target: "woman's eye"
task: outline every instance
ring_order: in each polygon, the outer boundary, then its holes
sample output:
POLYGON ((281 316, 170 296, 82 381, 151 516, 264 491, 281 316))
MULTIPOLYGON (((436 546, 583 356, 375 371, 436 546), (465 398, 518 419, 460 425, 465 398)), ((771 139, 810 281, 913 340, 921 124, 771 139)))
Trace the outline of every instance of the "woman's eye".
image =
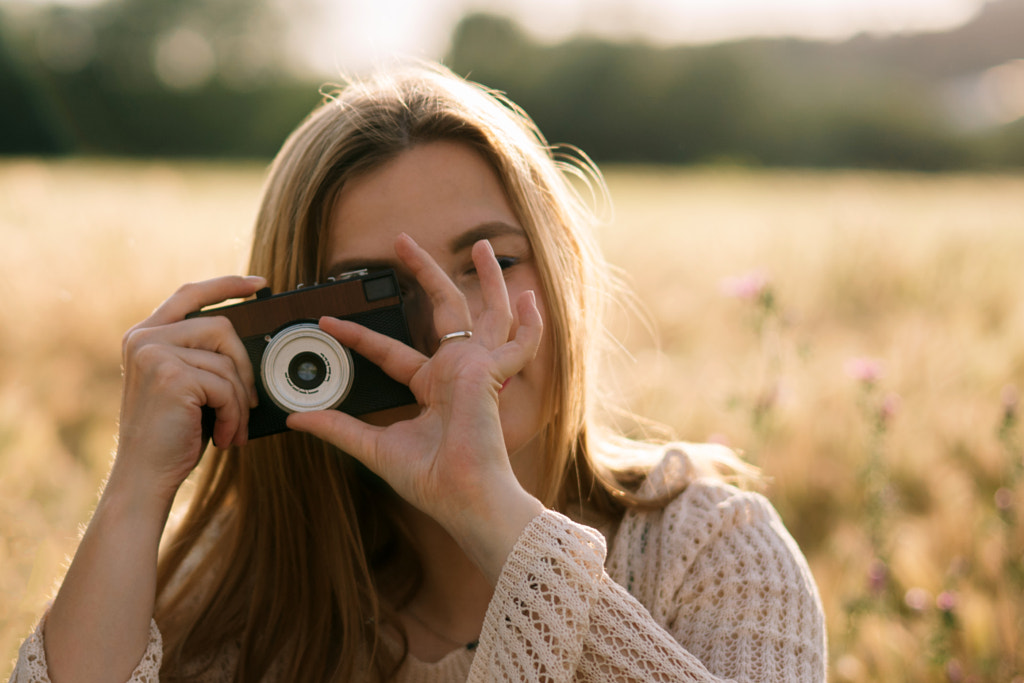
POLYGON ((495 257, 500 267, 503 271, 515 265, 519 262, 519 259, 514 257, 495 257))
MULTIPOLYGON (((495 258, 501 270, 503 271, 519 263, 522 259, 515 257, 496 256, 495 258)), ((466 275, 473 276, 477 275, 477 270, 475 267, 471 267, 466 271, 466 275)))

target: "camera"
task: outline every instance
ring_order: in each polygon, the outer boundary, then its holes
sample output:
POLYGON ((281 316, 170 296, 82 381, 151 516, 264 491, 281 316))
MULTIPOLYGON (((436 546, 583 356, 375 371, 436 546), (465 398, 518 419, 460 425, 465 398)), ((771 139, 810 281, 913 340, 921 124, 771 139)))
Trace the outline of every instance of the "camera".
MULTIPOLYGON (((319 329, 318 321, 321 316, 329 316, 352 321, 411 346, 411 342, 396 275, 391 269, 352 271, 318 284, 275 295, 267 288, 259 291, 254 299, 235 304, 205 309, 191 313, 185 317, 224 316, 231 322, 247 350, 254 372, 259 405, 250 411, 248 433, 250 439, 287 431, 285 420, 290 413, 334 409, 356 416, 414 403, 415 399, 408 387, 389 377, 381 368, 338 342, 335 338, 319 329)), ((215 411, 204 407, 204 434, 211 435, 215 411)))

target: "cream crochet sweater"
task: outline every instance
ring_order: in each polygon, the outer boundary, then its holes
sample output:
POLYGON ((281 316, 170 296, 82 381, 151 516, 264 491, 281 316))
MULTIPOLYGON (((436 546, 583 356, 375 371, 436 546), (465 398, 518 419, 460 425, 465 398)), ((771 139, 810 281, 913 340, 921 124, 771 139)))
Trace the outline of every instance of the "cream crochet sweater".
MULTIPOLYGON (((477 649, 457 649, 438 662, 426 663, 408 658, 399 675, 401 683, 569 681, 632 683, 690 681, 824 681, 826 677, 826 642, 823 611, 808 565, 770 503, 757 493, 743 492, 714 480, 697 478, 660 511, 627 511, 606 552, 606 539, 599 532, 552 511, 543 512, 527 526, 507 560, 488 609, 477 649)), ((48 683, 41 624, 22 646, 11 683, 48 683)), ((161 636, 154 622, 148 649, 129 683, 156 683, 163 651, 161 636)), ((659 468, 663 482, 690 476, 690 460, 679 451, 672 451, 659 468)), ((230 682, 232 657, 226 655, 222 667, 213 667, 202 683, 230 682)))

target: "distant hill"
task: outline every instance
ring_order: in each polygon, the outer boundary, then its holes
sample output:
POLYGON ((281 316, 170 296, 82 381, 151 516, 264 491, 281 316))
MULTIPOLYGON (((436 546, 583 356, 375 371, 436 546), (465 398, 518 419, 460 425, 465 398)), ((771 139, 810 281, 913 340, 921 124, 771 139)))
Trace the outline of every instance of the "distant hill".
POLYGON ((887 73, 892 77, 937 84, 975 75, 989 68, 1024 57, 1024 0, 989 0, 970 21, 949 31, 883 35, 861 34, 842 42, 817 41, 796 39, 753 39, 724 43, 718 47, 733 47, 738 51, 796 71, 828 71, 839 75, 887 73))
POLYGON ((1024 55, 1024 0, 995 0, 986 4, 969 23, 948 32, 881 36, 859 35, 842 43, 794 39, 748 39, 707 46, 656 47, 641 43, 621 44, 581 37, 556 45, 539 44, 508 19, 485 15, 468 16, 456 30, 447 61, 456 71, 504 92, 530 112, 551 139, 578 145, 600 160, 681 163, 722 161, 779 165, 885 167, 922 169, 1024 167, 1024 128, 1019 124, 980 131, 962 129, 973 103, 950 95, 952 85, 1024 55))
POLYGON ((884 37, 860 36, 832 48, 839 57, 882 68, 896 69, 928 79, 941 81, 968 76, 1013 59, 1024 58, 1024 0, 989 0, 969 23, 946 32, 925 33, 884 37))

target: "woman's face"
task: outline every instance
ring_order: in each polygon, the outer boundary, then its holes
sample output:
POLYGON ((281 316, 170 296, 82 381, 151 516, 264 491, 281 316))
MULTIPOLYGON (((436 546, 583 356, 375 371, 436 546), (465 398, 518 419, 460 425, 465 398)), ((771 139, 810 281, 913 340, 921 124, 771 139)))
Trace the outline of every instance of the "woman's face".
MULTIPOLYGON (((414 347, 427 355, 434 353, 440 333, 434 328, 431 303, 395 255, 394 244, 399 233, 406 233, 425 249, 463 292, 475 321, 483 307, 477 276, 471 258, 471 248, 479 239, 488 239, 503 270, 513 312, 516 299, 523 291, 534 290, 542 318, 548 319, 537 265, 529 240, 511 208, 497 174, 483 156, 466 144, 444 141, 416 145, 375 170, 346 182, 336 199, 330 215, 327 248, 328 276, 364 267, 391 267, 399 274, 414 347)), ((523 486, 531 487, 528 480, 540 461, 544 427, 549 422, 548 385, 553 369, 551 333, 546 325, 538 354, 524 369, 506 382, 499 396, 501 421, 506 446, 523 486)), ((515 319, 509 337, 514 335, 519 323, 515 319)))

